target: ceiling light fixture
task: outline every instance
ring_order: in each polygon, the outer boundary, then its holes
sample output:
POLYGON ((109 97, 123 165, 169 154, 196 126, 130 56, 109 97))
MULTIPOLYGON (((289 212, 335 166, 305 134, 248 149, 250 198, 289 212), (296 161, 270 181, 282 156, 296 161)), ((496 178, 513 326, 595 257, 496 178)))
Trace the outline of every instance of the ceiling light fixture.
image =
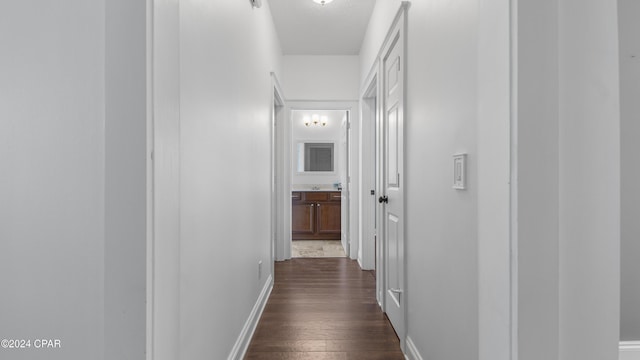
POLYGON ((334 0, 313 0, 314 2, 323 6, 326 4, 330 3, 334 0))

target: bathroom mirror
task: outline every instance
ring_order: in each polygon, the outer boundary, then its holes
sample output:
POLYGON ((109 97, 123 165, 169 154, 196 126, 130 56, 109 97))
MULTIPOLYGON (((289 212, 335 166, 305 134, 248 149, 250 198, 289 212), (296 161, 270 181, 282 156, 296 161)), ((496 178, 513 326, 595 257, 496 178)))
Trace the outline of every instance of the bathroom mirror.
POLYGON ((297 145, 297 171, 300 173, 308 173, 306 172, 317 173, 321 172, 328 173, 333 173, 335 170, 335 144, 332 142, 316 142, 299 142, 297 145))

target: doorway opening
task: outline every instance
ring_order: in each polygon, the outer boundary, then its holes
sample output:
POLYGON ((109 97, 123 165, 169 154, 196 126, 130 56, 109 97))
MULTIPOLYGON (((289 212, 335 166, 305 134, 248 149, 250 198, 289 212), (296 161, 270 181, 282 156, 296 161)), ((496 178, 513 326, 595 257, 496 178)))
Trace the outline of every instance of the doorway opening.
MULTIPOLYGON (((378 133, 377 127, 378 121, 378 77, 376 71, 370 77, 366 90, 361 98, 362 113, 360 161, 361 165, 361 182, 362 196, 360 204, 360 211, 362 218, 360 244, 358 255, 358 262, 363 270, 373 270, 375 275, 379 262, 376 256, 380 255, 377 232, 377 220, 378 206, 376 195, 378 191, 376 181, 378 169, 377 139, 378 133)), ((378 284, 380 289, 382 284, 378 284)))
POLYGON ((349 210, 348 192, 349 160, 349 111, 317 109, 296 109, 291 111, 291 221, 291 257, 345 257, 348 252, 349 210))

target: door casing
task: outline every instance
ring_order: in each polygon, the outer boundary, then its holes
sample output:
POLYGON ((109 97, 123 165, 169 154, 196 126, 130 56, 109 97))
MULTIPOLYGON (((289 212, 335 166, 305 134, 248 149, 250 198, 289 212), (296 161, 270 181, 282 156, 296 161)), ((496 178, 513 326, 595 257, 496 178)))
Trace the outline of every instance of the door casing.
POLYGON ((350 101, 305 101, 287 100, 285 107, 284 135, 283 140, 284 147, 283 158, 283 176, 285 176, 284 185, 284 200, 282 213, 284 218, 280 222, 284 224, 283 234, 278 240, 276 261, 291 259, 291 224, 292 206, 290 196, 291 190, 291 176, 293 167, 292 121, 292 112, 302 110, 336 110, 349 112, 351 131, 348 153, 348 163, 352 170, 350 172, 351 177, 348 192, 348 202, 347 245, 345 249, 349 258, 357 259, 358 243, 359 215, 358 208, 359 176, 358 166, 359 162, 356 151, 358 144, 359 124, 352 119, 359 119, 359 111, 358 102, 350 101))
MULTIPOLYGON (((388 32, 374 64, 367 79, 367 89, 362 98, 371 97, 371 88, 375 83, 377 100, 376 109, 376 133, 375 140, 376 156, 376 232, 377 236, 376 259, 376 289, 377 299, 383 311, 388 314, 389 306, 386 294, 388 288, 389 262, 387 248, 388 243, 385 234, 386 230, 383 225, 384 220, 384 206, 377 201, 380 196, 385 195, 383 189, 384 182, 383 178, 384 174, 383 151, 384 140, 383 133, 385 100, 384 95, 385 82, 384 59, 390 47, 396 42, 401 44, 401 77, 402 95, 399 101, 402 107, 402 123, 404 123, 404 105, 406 97, 406 68, 407 64, 406 57, 406 16, 409 6, 409 2, 403 2, 388 32)), ((401 259, 399 267, 401 283, 400 287, 402 291, 399 320, 392 324, 400 340, 402 350, 406 353, 407 317, 406 307, 408 290, 406 284, 406 266, 404 245, 401 250, 401 259)), ((402 190, 395 200, 402 203, 397 205, 404 212, 405 195, 404 190, 404 142, 403 125, 399 130, 398 135, 401 139, 399 147, 400 156, 398 163, 400 170, 399 186, 402 190)), ((404 221, 401 222, 399 231, 404 234, 404 221)))
POLYGON ((285 133, 284 128, 285 102, 283 93, 275 73, 271 73, 272 82, 271 137, 271 174, 270 178, 271 184, 270 188, 271 194, 271 257, 270 262, 271 270, 271 274, 274 274, 274 261, 278 258, 281 242, 277 240, 284 237, 284 206, 286 183, 286 178, 284 174, 283 158, 285 133))
POLYGON ((379 116, 378 107, 378 77, 377 71, 368 77, 366 89, 360 98, 361 102, 360 147, 360 209, 361 219, 360 224, 358 262, 363 270, 376 270, 377 265, 376 254, 377 250, 376 225, 377 196, 376 181, 377 168, 376 143, 376 123, 379 116))

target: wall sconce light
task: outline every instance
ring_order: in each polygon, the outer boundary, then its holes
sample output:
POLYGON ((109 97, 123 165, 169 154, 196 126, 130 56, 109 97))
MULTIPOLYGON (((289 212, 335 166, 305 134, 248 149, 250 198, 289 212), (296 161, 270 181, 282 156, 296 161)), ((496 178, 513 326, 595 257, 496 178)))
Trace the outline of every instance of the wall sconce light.
POLYGON ((330 3, 334 0, 313 0, 314 2, 323 6, 326 4, 330 3))
POLYGON ((317 114, 314 114, 310 116, 306 115, 303 117, 303 121, 304 125, 308 127, 312 125, 317 126, 319 125, 323 127, 327 125, 328 121, 328 117, 326 116, 321 116, 317 114))

